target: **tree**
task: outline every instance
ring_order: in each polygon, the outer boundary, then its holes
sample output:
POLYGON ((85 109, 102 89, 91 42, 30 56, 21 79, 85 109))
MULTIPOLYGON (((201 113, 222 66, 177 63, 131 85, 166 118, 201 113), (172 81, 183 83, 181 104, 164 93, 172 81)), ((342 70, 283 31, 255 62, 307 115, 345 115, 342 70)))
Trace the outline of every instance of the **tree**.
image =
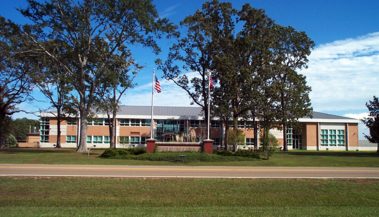
POLYGON ((23 40, 20 27, 8 20, 0 16, 0 49, 2 52, 0 59, 0 129, 0 149, 4 146, 5 141, 8 136, 9 132, 10 117, 21 110, 16 107, 23 102, 30 98, 31 86, 30 76, 28 76, 29 64, 21 62, 22 56, 17 53, 22 49, 22 42, 23 40))
POLYGON ((254 140, 255 149, 258 147, 258 125, 257 118, 260 114, 264 114, 263 110, 272 108, 267 103, 267 99, 265 89, 270 89, 266 87, 271 77, 266 73, 270 72, 265 65, 269 62, 268 57, 271 44, 275 39, 272 35, 272 30, 275 25, 274 21, 267 16, 263 10, 252 8, 249 4, 245 4, 239 12, 240 21, 243 22, 243 27, 238 34, 238 37, 242 44, 240 47, 244 57, 241 66, 248 74, 244 80, 247 83, 245 93, 245 100, 249 110, 247 116, 253 120, 254 140))
POLYGON ((18 141, 26 141, 27 135, 27 134, 31 132, 36 133, 34 132, 39 132, 39 121, 37 120, 30 119, 24 118, 19 119, 11 120, 10 127, 9 125, 10 132, 16 139, 18 141))
POLYGON ((271 49, 273 59, 272 62, 274 72, 275 70, 276 87, 280 96, 280 103, 278 108, 280 111, 280 120, 283 133, 283 150, 288 151, 286 135, 287 125, 295 123, 300 117, 310 116, 312 110, 309 95, 311 88, 307 86, 305 77, 295 71, 307 67, 308 57, 314 44, 304 32, 299 32, 291 27, 284 27, 276 25, 273 29, 276 38, 271 49))
POLYGON ((365 125, 369 128, 370 135, 365 135, 365 136, 369 141, 373 143, 377 143, 378 149, 377 147, 377 152, 379 155, 379 101, 378 97, 374 96, 373 95, 373 99, 366 103, 366 107, 368 108, 369 112, 369 117, 365 118, 362 120, 365 125))
POLYGON ((81 1, 69 0, 50 0, 42 2, 35 0, 28 0, 29 6, 20 12, 33 23, 26 29, 25 33, 36 48, 45 54, 42 58, 48 58, 55 62, 67 75, 73 87, 70 98, 78 111, 80 120, 79 152, 86 152, 87 119, 96 108, 95 103, 99 101, 97 93, 98 93, 102 83, 106 83, 113 64, 112 58, 117 57, 124 61, 124 67, 128 66, 127 59, 123 59, 130 51, 130 44, 140 44, 151 48, 156 52, 160 51, 155 39, 161 37, 163 33, 170 33, 174 31, 174 26, 169 23, 167 19, 160 19, 154 6, 150 0, 135 1, 131 0, 118 0, 114 1, 100 0, 85 0, 81 1), (57 55, 45 46, 46 42, 64 44, 65 48, 57 55))
MULTIPOLYGON (((161 63, 159 68, 163 70, 165 78, 172 81, 186 92, 195 104, 201 107, 204 113, 204 123, 208 118, 208 89, 209 77, 217 77, 217 73, 215 73, 213 64, 214 56, 216 51, 217 41, 215 41, 216 36, 228 36, 233 28, 234 23, 231 18, 235 12, 230 3, 221 3, 217 0, 212 0, 203 4, 201 9, 197 10, 194 14, 185 18, 181 23, 181 27, 185 27, 186 31, 184 36, 178 38, 176 43, 171 48, 167 60, 163 63, 161 63), (184 73, 193 72, 197 75, 191 79, 184 73)), ((207 132, 209 127, 207 124, 207 132)))
POLYGON ((116 57, 112 58, 114 62, 111 68, 107 78, 108 82, 102 84, 100 90, 98 94, 100 96, 97 108, 98 108, 98 111, 105 112, 107 116, 108 125, 109 129, 110 141, 110 148, 116 148, 116 118, 117 111, 118 111, 121 98, 126 91, 133 86, 132 81, 136 73, 141 67, 135 63, 131 56, 122 58, 128 58, 129 67, 123 66, 124 63, 123 60, 116 57), (132 69, 132 74, 129 73, 131 69, 128 68, 134 66, 136 68, 132 69))
MULTIPOLYGON (((33 70, 29 73, 33 83, 48 100, 55 111, 51 111, 50 114, 57 118, 57 127, 56 148, 61 148, 61 123, 63 118, 77 112, 70 108, 69 100, 69 94, 72 90, 72 85, 69 81, 69 76, 67 71, 61 69, 60 64, 49 58, 39 58, 44 55, 44 51, 39 49, 35 50, 32 45, 28 49, 27 61, 33 66, 33 70)), ((49 41, 41 45, 45 48, 50 51, 53 55, 57 57, 64 53, 66 46, 63 42, 51 42, 49 41)))

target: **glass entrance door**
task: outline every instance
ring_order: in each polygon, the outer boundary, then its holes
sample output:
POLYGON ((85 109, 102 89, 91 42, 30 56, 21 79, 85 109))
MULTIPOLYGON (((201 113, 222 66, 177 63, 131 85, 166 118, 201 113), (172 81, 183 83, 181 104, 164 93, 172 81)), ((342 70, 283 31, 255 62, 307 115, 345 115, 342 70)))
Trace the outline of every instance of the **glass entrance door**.
POLYGON ((301 149, 302 147, 302 139, 301 135, 295 134, 293 134, 293 141, 292 139, 293 145, 293 149, 301 149))

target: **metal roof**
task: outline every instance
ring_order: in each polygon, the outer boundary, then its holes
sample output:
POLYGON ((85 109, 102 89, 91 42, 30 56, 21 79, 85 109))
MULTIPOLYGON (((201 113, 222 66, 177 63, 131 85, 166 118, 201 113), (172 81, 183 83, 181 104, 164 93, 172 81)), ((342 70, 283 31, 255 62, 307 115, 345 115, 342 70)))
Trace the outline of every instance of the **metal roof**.
POLYGON ((312 118, 317 119, 341 119, 354 120, 356 119, 340 116, 334 115, 325 113, 317 112, 314 111, 312 117, 312 118))
MULTIPOLYGON (((184 107, 162 106, 154 106, 154 115, 159 116, 202 116, 202 109, 199 107, 184 107)), ((151 106, 131 106, 121 105, 118 112, 118 115, 151 115, 151 106)))
MULTIPOLYGON (((200 107, 185 107, 163 106, 154 106, 154 116, 173 116, 190 117, 201 116, 203 115, 202 110, 200 107)), ((146 116, 151 115, 151 107, 149 106, 137 106, 121 105, 119 110, 118 115, 137 115, 146 116)), ((329 114, 318 112, 313 112, 312 118, 310 119, 334 119, 332 120, 338 119, 355 120, 355 119, 329 114)), ((306 118, 310 118, 308 117, 303 117, 306 118)))

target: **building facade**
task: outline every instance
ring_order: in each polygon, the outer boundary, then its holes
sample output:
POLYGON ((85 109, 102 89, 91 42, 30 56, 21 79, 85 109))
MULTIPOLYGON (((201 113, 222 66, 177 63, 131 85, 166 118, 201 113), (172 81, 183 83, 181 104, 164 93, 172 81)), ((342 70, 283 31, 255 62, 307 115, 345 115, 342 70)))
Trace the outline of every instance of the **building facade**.
MULTIPOLYGON (((358 120, 318 112, 314 112, 312 118, 300 118, 297 128, 288 128, 286 134, 288 149, 319 150, 358 150, 358 120)), ((171 143, 199 143, 206 138, 206 130, 201 108, 197 107, 176 107, 156 106, 154 109, 154 138, 158 141, 171 143)), ((146 140, 150 138, 151 114, 151 106, 121 106, 116 119, 116 148, 138 147, 145 146, 146 140)), ((99 114, 92 119, 88 120, 87 139, 87 146, 91 148, 109 148, 110 142, 108 122, 105 115, 99 114)), ((57 137, 57 120, 49 113, 42 113, 40 125, 40 140, 39 147, 45 148, 54 147, 57 137)), ((64 148, 76 148, 79 140, 79 120, 76 118, 67 118, 61 124, 61 146, 64 148)), ((245 143, 239 146, 240 149, 249 149, 254 147, 254 143, 253 122, 249 120, 241 120, 238 124, 239 129, 242 130, 245 136, 245 143)), ((220 148, 222 144, 222 136, 225 132, 223 127, 219 120, 213 118, 211 122, 210 136, 214 141, 214 149, 220 148)), ((283 145, 283 132, 279 129, 274 128, 269 131, 278 139, 280 147, 283 145)))

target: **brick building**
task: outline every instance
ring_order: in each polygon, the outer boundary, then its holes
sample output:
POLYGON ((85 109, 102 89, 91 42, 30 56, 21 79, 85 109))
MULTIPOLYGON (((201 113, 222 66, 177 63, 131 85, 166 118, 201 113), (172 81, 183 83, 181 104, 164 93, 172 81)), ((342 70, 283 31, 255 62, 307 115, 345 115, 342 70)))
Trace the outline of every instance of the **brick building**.
MULTIPOLYGON (((358 120, 339 116, 316 112, 313 112, 313 118, 299 118, 300 127, 288 129, 286 134, 288 147, 290 149, 319 150, 356 150, 358 147, 358 120)), ((202 141, 206 138, 206 130, 202 114, 201 108, 197 107, 176 107, 154 106, 154 133, 156 141, 176 143, 198 143, 202 141)), ((145 146, 146 141, 150 136, 151 110, 150 106, 121 106, 117 116, 116 136, 117 140, 116 147, 123 148, 141 146, 145 146)), ((108 148, 110 141, 108 124, 107 120, 103 114, 99 114, 89 121, 86 138, 88 147, 104 148, 108 148)), ((42 113, 40 127, 40 140, 39 147, 54 147, 57 135, 57 120, 49 113, 42 113)), ((61 140, 63 148, 73 148, 77 147, 79 132, 79 127, 78 119, 71 118, 64 120, 61 126, 61 140)), ((250 148, 254 147, 254 137, 251 120, 241 120, 238 127, 245 133, 245 144, 238 148, 250 148)), ((214 141, 214 149, 221 146, 223 130, 222 124, 216 119, 212 119, 211 124, 210 136, 214 141)), ((281 130, 277 129, 271 129, 270 131, 278 140, 280 145, 283 146, 283 134, 281 130)))

